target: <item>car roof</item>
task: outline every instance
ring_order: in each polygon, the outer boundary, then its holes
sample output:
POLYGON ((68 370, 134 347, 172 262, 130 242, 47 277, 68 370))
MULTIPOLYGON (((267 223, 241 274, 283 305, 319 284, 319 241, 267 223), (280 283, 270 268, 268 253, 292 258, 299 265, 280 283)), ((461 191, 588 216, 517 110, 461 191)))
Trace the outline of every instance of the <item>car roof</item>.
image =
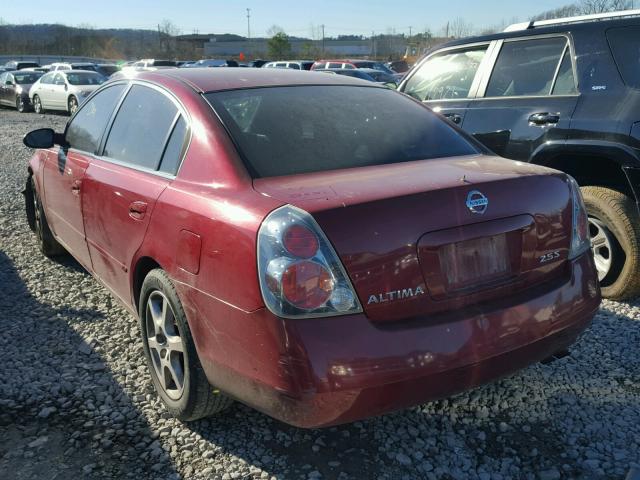
POLYGON ((261 69, 238 69, 234 68, 226 69, 190 68, 188 69, 175 69, 147 72, 133 72, 123 76, 127 78, 146 80, 161 83, 164 78, 176 79, 189 85, 198 92, 209 92, 250 88, 303 85, 346 85, 363 86, 362 80, 341 76, 288 69, 265 70, 261 69))

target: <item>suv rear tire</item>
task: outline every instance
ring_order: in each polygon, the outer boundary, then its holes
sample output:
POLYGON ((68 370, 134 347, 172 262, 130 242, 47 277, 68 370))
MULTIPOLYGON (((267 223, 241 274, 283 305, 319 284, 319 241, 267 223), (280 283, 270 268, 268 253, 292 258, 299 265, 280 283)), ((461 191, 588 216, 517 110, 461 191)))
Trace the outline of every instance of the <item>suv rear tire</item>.
POLYGON ((603 297, 614 300, 624 300, 637 296, 640 292, 640 219, 635 202, 631 198, 620 192, 609 188, 593 186, 581 187, 590 222, 590 232, 592 236, 597 233, 600 237, 604 236, 605 246, 602 251, 597 252, 599 246, 594 244, 592 249, 596 256, 609 254, 610 269, 599 271, 600 283, 603 297))

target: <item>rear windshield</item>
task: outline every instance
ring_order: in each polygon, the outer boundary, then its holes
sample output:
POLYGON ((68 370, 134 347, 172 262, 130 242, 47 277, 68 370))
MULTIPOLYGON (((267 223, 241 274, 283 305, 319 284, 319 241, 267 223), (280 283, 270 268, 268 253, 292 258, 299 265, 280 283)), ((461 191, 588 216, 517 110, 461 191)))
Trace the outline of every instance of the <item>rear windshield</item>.
POLYGON ((253 178, 298 174, 347 168, 398 163, 423 159, 476 154, 478 150, 450 126, 428 109, 415 101, 391 90, 376 87, 336 86, 302 86, 261 88, 207 93, 206 97, 221 118, 239 149, 253 178))
POLYGON ((69 71, 66 75, 68 82, 72 85, 98 85, 103 83, 106 81, 104 77, 98 73, 92 72, 73 72, 69 71))
POLYGON ((175 61, 165 60, 156 60, 153 62, 153 66, 176 66, 176 62, 175 61))
POLYGON ((635 26, 614 28, 607 31, 607 37, 616 63, 625 83, 629 86, 635 88, 640 88, 640 27, 635 26))
POLYGON ((25 73, 18 72, 13 73, 16 84, 32 84, 36 82, 40 77, 44 75, 44 72, 23 72, 25 73))

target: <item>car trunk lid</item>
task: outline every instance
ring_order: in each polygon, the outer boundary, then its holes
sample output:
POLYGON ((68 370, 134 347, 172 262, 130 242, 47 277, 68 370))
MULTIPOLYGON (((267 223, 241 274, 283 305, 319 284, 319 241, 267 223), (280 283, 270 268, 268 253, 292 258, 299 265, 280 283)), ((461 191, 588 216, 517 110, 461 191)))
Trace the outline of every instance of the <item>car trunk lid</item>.
POLYGON ((555 278, 564 271, 570 243, 571 222, 570 191, 564 175, 549 169, 498 158, 478 155, 281 177, 254 179, 254 188, 264 194, 303 209, 312 214, 335 248, 348 273, 367 316, 374 321, 392 321, 468 307, 514 294, 526 288, 555 278))

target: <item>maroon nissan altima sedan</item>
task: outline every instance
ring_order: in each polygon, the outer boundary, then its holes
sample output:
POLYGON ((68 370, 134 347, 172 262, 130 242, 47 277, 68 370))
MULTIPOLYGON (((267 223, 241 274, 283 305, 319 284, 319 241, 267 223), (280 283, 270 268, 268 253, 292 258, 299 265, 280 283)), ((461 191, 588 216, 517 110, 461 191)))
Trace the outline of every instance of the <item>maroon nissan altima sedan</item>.
POLYGON ((139 319, 141 337, 154 385, 169 411, 179 419, 191 420, 219 412, 235 399, 293 425, 311 427, 339 424, 436 399, 491 381, 565 350, 589 324, 601 300, 590 248, 585 210, 578 187, 570 177, 558 171, 499 158, 415 100, 385 88, 346 77, 284 70, 177 69, 135 74, 106 83, 81 106, 62 133, 38 129, 25 136, 25 145, 38 148, 29 164, 25 194, 28 219, 45 256, 69 252, 139 319))

